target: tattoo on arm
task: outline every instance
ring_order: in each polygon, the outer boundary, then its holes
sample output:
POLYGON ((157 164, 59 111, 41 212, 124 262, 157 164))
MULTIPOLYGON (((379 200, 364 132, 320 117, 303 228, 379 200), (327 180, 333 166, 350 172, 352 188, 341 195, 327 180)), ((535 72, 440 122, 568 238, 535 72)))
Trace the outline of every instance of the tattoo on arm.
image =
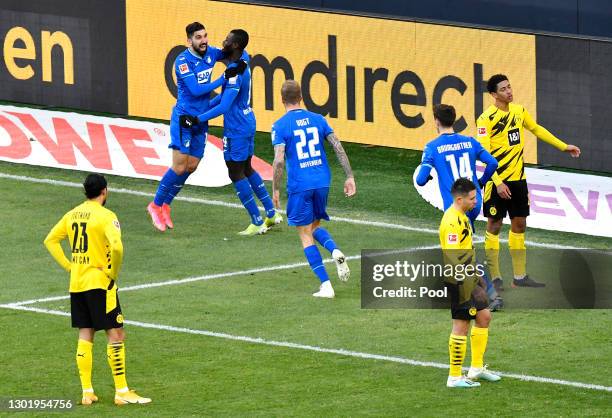
POLYGON ((280 190, 280 187, 283 175, 284 167, 285 149, 285 145, 277 145, 274 147, 275 151, 275 155, 273 165, 273 190, 280 190))
POLYGON ((338 160, 344 171, 347 178, 349 177, 353 177, 353 174, 348 157, 344 149, 343 148, 341 143, 337 136, 333 132, 327 135, 326 139, 330 144, 333 148, 338 160))

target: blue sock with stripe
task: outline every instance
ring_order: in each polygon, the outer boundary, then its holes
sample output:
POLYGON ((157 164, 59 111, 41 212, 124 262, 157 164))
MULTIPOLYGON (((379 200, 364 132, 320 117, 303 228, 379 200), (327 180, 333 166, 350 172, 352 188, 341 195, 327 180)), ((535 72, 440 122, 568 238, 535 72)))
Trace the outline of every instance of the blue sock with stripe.
POLYGON ((191 173, 186 171, 181 175, 177 176, 176 180, 170 189, 169 189, 165 199, 164 198, 164 203, 170 205, 175 197, 182 189, 186 181, 191 173))
POLYGON ((251 218, 251 222, 256 225, 261 225, 263 221, 256 203, 249 181, 245 178, 242 179, 233 183, 237 195, 240 200, 251 218))
POLYGON ((327 230, 321 227, 319 227, 313 232, 313 236, 317 242, 325 248, 331 253, 338 248, 336 244, 331 236, 327 230))
POLYGON ((322 283, 329 280, 327 272, 323 264, 323 261, 320 253, 316 245, 311 245, 311 246, 304 248, 304 253, 307 260, 312 270, 317 276, 322 283))
POLYGON ((264 207, 268 218, 272 218, 275 214, 274 206, 271 198, 266 188, 263 180, 260 175, 256 171, 250 176, 247 178, 256 196, 260 200, 264 207))
POLYGON ((162 178, 159 184, 158 189, 154 198, 154 203, 158 206, 162 206, 168 194, 177 180, 178 176, 170 167, 162 178))

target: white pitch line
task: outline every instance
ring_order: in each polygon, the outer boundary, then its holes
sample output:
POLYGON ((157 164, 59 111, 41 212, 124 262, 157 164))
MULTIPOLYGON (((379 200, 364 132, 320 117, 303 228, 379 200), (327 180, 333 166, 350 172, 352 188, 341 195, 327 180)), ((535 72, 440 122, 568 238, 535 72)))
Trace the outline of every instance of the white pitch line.
MULTIPOLYGON (((392 229, 431 234, 438 235, 439 231, 435 229, 410 226, 385 222, 369 221, 343 217, 331 216, 330 219, 339 222, 377 227, 381 228, 392 229)), ((61 186, 81 188, 82 184, 72 182, 49 179, 35 178, 26 176, 14 175, 0 172, 0 178, 61 186)), ((175 200, 208 205, 243 209, 244 207, 240 204, 232 203, 216 200, 212 200, 181 196, 177 196, 175 200)), ((525 242, 528 246, 556 249, 581 249, 582 247, 569 246, 550 243, 543 243, 526 240, 525 242)), ((135 190, 120 188, 117 189, 110 187, 111 192, 138 196, 149 197, 154 196, 154 193, 144 192, 135 190)), ((507 239, 500 239, 500 242, 507 242, 507 239)), ((282 210, 278 212, 285 213, 282 210)))
MULTIPOLYGON (((120 288, 121 292, 182 284, 201 281, 260 273, 304 267, 310 265, 306 262, 298 262, 296 263, 277 265, 238 271, 188 277, 181 279, 174 279, 129 286, 120 288)), ((6 305, 17 306, 29 305, 53 301, 69 299, 69 295, 61 295, 59 296, 54 296, 9 303, 6 305)), ((421 250, 425 250, 438 248, 437 244, 429 246, 420 246, 403 249, 381 252, 372 255, 379 256, 400 253, 406 253, 421 250)), ((346 260, 352 260, 361 259, 361 255, 346 256, 346 260)), ((323 263, 333 263, 334 259, 325 259, 323 263)))
MULTIPOLYGON (((442 363, 421 361, 397 356, 392 356, 341 349, 335 349, 290 342, 270 340, 258 337, 241 336, 224 333, 158 324, 127 320, 125 324, 143 328, 195 335, 200 335, 211 337, 262 345, 287 348, 359 358, 371 360, 378 360, 415 366, 442 369, 448 369, 449 365, 442 363)), ((519 380, 594 390, 612 392, 612 387, 608 386, 543 377, 496 371, 495 373, 505 377, 519 380)), ((61 311, 14 305, 0 305, 2 308, 70 317, 70 313, 61 311)))

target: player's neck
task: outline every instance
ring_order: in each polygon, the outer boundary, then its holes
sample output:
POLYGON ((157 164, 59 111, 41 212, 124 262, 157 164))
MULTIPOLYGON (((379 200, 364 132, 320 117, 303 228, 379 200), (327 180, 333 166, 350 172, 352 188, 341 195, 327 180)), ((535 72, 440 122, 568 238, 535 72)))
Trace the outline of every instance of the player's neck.
POLYGON ((453 134, 455 133, 452 127, 440 127, 438 131, 439 135, 446 134, 453 134))
POLYGON ((299 103, 297 104, 286 104, 285 106, 286 112, 288 112, 294 110, 301 109, 301 107, 299 103))
POLYGON ((242 55, 243 51, 239 50, 234 50, 228 58, 230 62, 233 62, 238 60, 242 55))
POLYGON ((206 51, 202 55, 198 53, 198 52, 193 49, 193 47, 189 46, 188 48, 189 50, 194 56, 202 58, 205 55, 206 51))
POLYGON ((465 214, 465 211, 463 210, 462 209, 457 203, 458 202, 454 202, 452 206, 455 210, 463 214, 465 214))
POLYGON ((495 105, 497 108, 505 112, 508 112, 509 110, 509 103, 496 100, 495 105))

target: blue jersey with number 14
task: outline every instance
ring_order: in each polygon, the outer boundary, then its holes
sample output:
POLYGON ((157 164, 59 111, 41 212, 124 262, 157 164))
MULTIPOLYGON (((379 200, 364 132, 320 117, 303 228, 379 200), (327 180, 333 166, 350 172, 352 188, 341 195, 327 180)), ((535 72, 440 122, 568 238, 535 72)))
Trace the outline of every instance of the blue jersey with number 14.
POLYGON ((320 188, 329 187, 331 176, 325 153, 323 141, 333 131, 324 117, 318 114, 302 109, 295 109, 288 112, 273 124, 271 135, 273 145, 285 145, 285 150, 287 174, 287 194, 320 188))
POLYGON ((480 143, 473 138, 454 133, 455 134, 443 134, 426 145, 424 149, 420 171, 417 178, 417 184, 425 185, 431 168, 435 168, 438 178, 439 187, 443 200, 445 210, 454 202, 450 191, 453 184, 458 178, 466 178, 474 182, 479 193, 480 191, 476 169, 476 160, 484 162, 487 166, 482 181, 486 183, 497 167, 497 161, 484 148, 480 143))

